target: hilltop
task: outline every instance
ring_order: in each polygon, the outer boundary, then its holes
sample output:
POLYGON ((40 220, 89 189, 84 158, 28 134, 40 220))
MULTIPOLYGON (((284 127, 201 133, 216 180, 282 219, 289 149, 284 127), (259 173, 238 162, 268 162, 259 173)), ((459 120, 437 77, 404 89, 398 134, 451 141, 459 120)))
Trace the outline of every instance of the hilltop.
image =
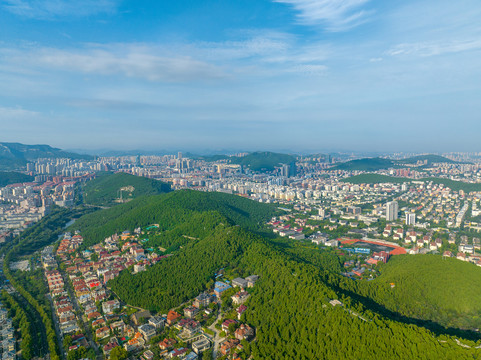
POLYGON ((442 156, 430 154, 427 155, 420 155, 400 160, 397 160, 398 163, 403 164, 415 164, 419 161, 423 162, 426 161, 428 166, 434 163, 458 163, 455 161, 442 156))
MULTIPOLYGON (((382 303, 384 292, 374 287, 356 288, 357 282, 344 278, 330 268, 331 259, 316 261, 317 249, 308 255, 293 253, 251 229, 261 229, 263 222, 275 213, 275 208, 236 196, 222 193, 207 193, 185 190, 147 197, 142 197, 125 204, 84 216, 70 228, 80 230, 87 247, 116 232, 156 223, 160 228, 142 235, 149 238, 149 246, 170 247, 171 256, 137 274, 125 271, 107 284, 123 301, 132 305, 163 312, 197 295, 211 286, 219 269, 226 268, 232 276, 260 275, 260 280, 252 290, 243 320, 256 328, 257 341, 246 345, 253 358, 266 359, 275 354, 277 359, 402 358, 476 358, 481 350, 462 347, 439 326, 434 333, 408 318, 398 321, 379 312, 374 300, 382 303), (341 305, 332 306, 330 299, 340 300, 341 305), (362 297, 375 299, 367 302, 359 301, 362 297)), ((470 295, 461 288, 453 288, 459 296, 470 295)), ((462 339, 469 346, 475 346, 474 342, 462 339)), ((442 284, 449 287, 450 281, 442 284)))
POLYGON ((333 170, 360 171, 372 171, 383 170, 391 168, 398 168, 407 164, 411 165, 415 164, 419 161, 424 162, 424 161, 428 162, 423 166, 429 166, 435 163, 457 163, 456 161, 437 155, 420 155, 400 160, 394 160, 383 158, 366 158, 353 160, 338 164, 330 169, 333 170))
POLYGON ((61 158, 84 159, 89 159, 93 157, 87 155, 82 155, 64 151, 60 149, 52 147, 48 145, 28 145, 17 143, 0 142, 0 169, 15 169, 24 167, 28 161, 35 160, 39 158, 61 158))
POLYGON ((122 195, 122 201, 128 201, 141 196, 158 194, 170 191, 170 185, 164 183, 160 181, 124 173, 117 173, 106 172, 98 174, 95 179, 87 183, 83 189, 83 202, 90 205, 107 206, 115 205, 121 201, 119 199, 122 195))
POLYGON ((379 174, 370 173, 366 173, 342 179, 341 182, 353 184, 368 184, 391 183, 406 183, 414 181, 431 182, 434 184, 441 184, 449 188, 453 191, 458 191, 462 190, 466 192, 481 191, 481 183, 469 183, 442 178, 435 178, 433 177, 417 179, 395 177, 379 174))
POLYGON ((331 170, 340 170, 353 171, 357 170, 362 171, 375 171, 395 167, 395 164, 393 160, 381 158, 368 158, 353 160, 335 165, 331 170))
POLYGON ((283 164, 289 164, 296 161, 296 156, 285 154, 270 152, 254 152, 242 157, 231 157, 231 161, 232 163, 241 165, 250 169, 254 171, 272 171, 283 164))
POLYGON ((466 329, 481 328, 481 320, 478 316, 481 312, 481 294, 478 290, 481 286, 481 269, 475 265, 452 258, 446 258, 436 255, 399 255, 391 258, 388 263, 382 266, 380 276, 371 282, 357 282, 359 292, 370 296, 377 302, 390 310, 401 313, 406 316, 431 320, 445 326, 466 329), (391 282, 395 287, 391 288, 391 282))
POLYGON ((97 243, 113 233, 128 229, 133 230, 137 227, 155 223, 159 224, 161 230, 170 230, 179 224, 185 224, 194 212, 201 212, 214 211, 226 218, 229 224, 237 224, 253 231, 259 231, 264 229, 264 223, 270 219, 277 211, 276 207, 268 204, 263 204, 237 196, 215 192, 209 193, 190 190, 181 190, 161 195, 137 198, 127 203, 97 212, 81 218, 71 228, 80 230, 87 240, 84 244, 89 245, 97 243))

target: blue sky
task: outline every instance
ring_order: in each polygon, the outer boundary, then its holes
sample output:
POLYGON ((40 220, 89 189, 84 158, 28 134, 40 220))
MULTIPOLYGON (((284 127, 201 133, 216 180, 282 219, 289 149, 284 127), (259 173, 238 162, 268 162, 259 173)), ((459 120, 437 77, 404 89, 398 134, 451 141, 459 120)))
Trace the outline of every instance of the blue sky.
POLYGON ((316 151, 331 149, 336 150, 439 152, 448 151, 478 151, 481 123, 481 3, 477 0, 390 0, 165 0, 159 1, 131 0, 0 0, 0 141, 15 141, 27 143, 46 143, 63 148, 166 149, 222 149, 316 151))

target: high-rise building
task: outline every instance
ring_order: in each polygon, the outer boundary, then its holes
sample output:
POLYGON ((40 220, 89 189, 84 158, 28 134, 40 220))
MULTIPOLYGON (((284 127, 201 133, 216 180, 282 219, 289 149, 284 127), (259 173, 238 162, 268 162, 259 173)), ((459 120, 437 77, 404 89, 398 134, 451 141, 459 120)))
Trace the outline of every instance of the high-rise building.
POLYGON ((415 225, 416 223, 416 214, 411 212, 406 212, 405 217, 405 221, 406 225, 415 225))
POLYGON ((178 160, 182 160, 182 152, 178 152, 178 157, 177 155, 178 160))
POLYGON ((326 213, 325 209, 321 208, 320 209, 319 207, 318 214, 320 217, 325 218, 326 214, 326 213))
POLYGON ((391 201, 393 202, 388 202, 386 205, 386 220, 389 221, 393 221, 398 219, 398 210, 399 210, 397 201, 391 201))

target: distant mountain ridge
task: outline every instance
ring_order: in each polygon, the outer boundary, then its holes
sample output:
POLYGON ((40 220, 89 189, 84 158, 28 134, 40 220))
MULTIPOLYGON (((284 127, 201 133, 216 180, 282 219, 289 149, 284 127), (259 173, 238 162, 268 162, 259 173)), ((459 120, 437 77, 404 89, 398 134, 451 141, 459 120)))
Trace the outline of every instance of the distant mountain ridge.
POLYGON ((89 155, 83 155, 75 153, 67 152, 57 148, 54 148, 48 145, 29 145, 18 143, 0 142, 0 169, 6 170, 24 167, 27 162, 41 158, 60 158, 83 159, 90 159, 93 157, 89 155))
POLYGON ((336 170, 343 170, 352 171, 356 170, 363 171, 374 171, 392 168, 398 168, 407 164, 416 164, 419 162, 426 162, 426 166, 432 165, 434 163, 458 163, 458 162, 439 155, 427 154, 429 155, 421 155, 399 160, 395 160, 377 157, 375 158, 366 158, 353 160, 343 163, 338 164, 331 169, 336 170))

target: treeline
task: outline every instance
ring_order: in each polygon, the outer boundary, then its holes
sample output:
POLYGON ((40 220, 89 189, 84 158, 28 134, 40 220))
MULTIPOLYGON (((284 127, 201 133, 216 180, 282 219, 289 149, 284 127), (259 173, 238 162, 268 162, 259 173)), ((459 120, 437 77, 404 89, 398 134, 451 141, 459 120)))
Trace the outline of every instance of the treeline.
POLYGON ((17 172, 0 171, 0 187, 3 187, 10 184, 22 183, 26 182, 30 182, 34 181, 34 177, 32 176, 17 172))
POLYGON ((312 249, 293 248, 266 238, 235 225, 238 218, 251 225, 256 224, 255 215, 251 217, 227 206, 222 196, 181 192, 158 196, 156 200, 140 199, 125 213, 117 213, 122 205, 83 219, 80 224, 93 235, 95 230, 101 232, 103 224, 120 231, 133 225, 139 226, 158 222, 162 230, 173 234, 171 240, 175 241, 178 229, 183 229, 198 240, 189 239, 174 255, 135 275, 125 270, 115 279, 109 282, 109 286, 127 303, 152 310, 164 312, 212 287, 215 273, 222 267, 235 276, 259 275, 260 279, 251 292, 243 320, 256 328, 256 341, 246 345, 254 359, 478 359, 481 355, 481 350, 474 347, 480 344, 464 339, 459 340, 470 349, 458 345, 454 338, 441 332, 435 333, 423 327, 408 322, 396 321, 378 311, 377 302, 361 302, 362 295, 343 287, 353 286, 337 273, 342 265, 332 254, 320 255, 309 253, 312 249), (328 302, 334 298, 344 303, 334 307, 328 302), (86 218, 91 219, 95 227, 83 222, 86 218), (112 219, 113 214, 119 214, 119 220, 112 219), (184 223, 192 224, 183 228, 184 223), (210 204, 217 201, 216 207, 210 204))
POLYGON ((15 280, 11 273, 9 268, 9 264, 11 260, 12 254, 15 250, 10 250, 12 251, 8 252, 4 259, 3 267, 3 271, 6 278, 10 281, 11 285, 15 288, 36 311, 42 320, 45 327, 45 331, 47 339, 50 356, 51 360, 59 360, 60 358, 54 324, 50 316, 44 307, 28 292, 24 289, 22 285, 15 280))
MULTIPOLYGON (((10 263, 20 257, 32 254, 40 249, 57 241, 59 235, 64 231, 64 227, 69 220, 95 210, 96 209, 90 208, 67 209, 58 207, 53 207, 52 211, 39 222, 32 227, 23 232, 11 242, 6 244, 1 250, 5 255, 3 265, 3 270, 5 277, 9 280, 11 284, 25 300, 31 308, 32 316, 41 320, 42 328, 38 329, 41 337, 38 341, 47 343, 51 360, 58 360, 60 358, 54 324, 51 317, 49 305, 45 298, 45 285, 40 283, 44 280, 41 277, 36 279, 37 283, 34 280, 27 277, 19 276, 15 277, 10 270, 10 263)), ((40 270, 37 275, 43 276, 40 270)), ((23 309, 29 311, 24 306, 23 309)), ((35 323, 34 319, 31 323, 35 323)))
POLYGON ((109 206, 117 204, 115 200, 120 197, 120 189, 131 186, 135 189, 131 192, 124 190, 121 197, 125 200, 147 195, 153 195, 171 191, 170 185, 157 180, 147 178, 124 173, 117 173, 106 172, 98 174, 97 178, 87 183, 83 190, 83 199, 85 203, 90 204, 104 206, 109 206))
POLYGON ((178 305, 187 300, 196 296, 206 288, 206 284, 213 284, 214 274, 220 269, 226 267, 236 267, 239 260, 246 248, 254 240, 254 235, 245 231, 241 228, 223 225, 218 222, 222 217, 215 213, 209 212, 200 217, 196 217, 197 227, 214 229, 211 234, 199 240, 192 240, 173 256, 161 261, 144 272, 133 275, 128 271, 122 272, 119 277, 109 281, 108 285, 121 299, 130 304, 152 310, 165 312, 169 309, 178 305))
POLYGON ((433 321, 445 327, 464 329, 476 329, 481 328, 481 320, 478 316, 481 312, 481 294, 478 290, 481 286, 481 270, 473 264, 463 262, 453 258, 444 258, 438 255, 399 255, 391 258, 388 263, 381 267, 381 275, 373 281, 367 282, 352 281, 348 279, 343 279, 339 286, 371 299, 390 310, 408 317, 433 321), (391 289, 391 284, 395 285, 391 289))
POLYGON ((2 302, 5 303, 10 313, 10 317, 12 318, 15 328, 19 329, 21 340, 19 343, 20 347, 21 355, 23 359, 28 360, 33 357, 33 347, 34 349, 33 341, 31 324, 28 317, 26 313, 14 298, 3 289, 1 293, 2 302))
POLYGON ((58 236, 62 234, 65 230, 65 225, 73 218, 77 218, 81 216, 95 211, 95 208, 84 208, 68 209, 54 206, 49 214, 33 226, 27 229, 11 242, 5 244, 0 250, 0 252, 6 253, 10 249, 15 247, 15 251, 12 252, 12 261, 18 256, 30 255, 42 248, 53 243, 58 240, 58 236))
POLYGON ((133 230, 138 227, 156 223, 160 225, 159 231, 170 230, 182 223, 186 223, 195 212, 215 211, 225 217, 227 223, 240 225, 247 229, 258 232, 265 231, 265 222, 271 218, 277 211, 275 207, 267 204, 263 204, 237 196, 215 192, 209 193, 187 190, 182 190, 156 196, 142 197, 123 204, 82 217, 69 229, 73 230, 80 229, 84 239, 84 246, 87 247, 96 244, 114 233, 126 230, 133 230))
POLYGON ((249 344, 254 358, 265 359, 437 359, 474 359, 480 357, 481 353, 479 349, 474 349, 475 343, 464 339, 460 341, 473 348, 466 349, 458 345, 452 336, 436 336, 425 328, 390 320, 365 307, 360 303, 347 296, 335 291, 325 283, 323 272, 316 266, 290 258, 280 249, 275 249, 266 242, 258 241, 252 244, 242 258, 240 265, 247 273, 255 273, 261 276, 260 280, 253 289, 251 297, 248 302, 244 320, 257 328, 257 341, 249 344), (338 298, 344 305, 334 307, 327 301, 338 298))

